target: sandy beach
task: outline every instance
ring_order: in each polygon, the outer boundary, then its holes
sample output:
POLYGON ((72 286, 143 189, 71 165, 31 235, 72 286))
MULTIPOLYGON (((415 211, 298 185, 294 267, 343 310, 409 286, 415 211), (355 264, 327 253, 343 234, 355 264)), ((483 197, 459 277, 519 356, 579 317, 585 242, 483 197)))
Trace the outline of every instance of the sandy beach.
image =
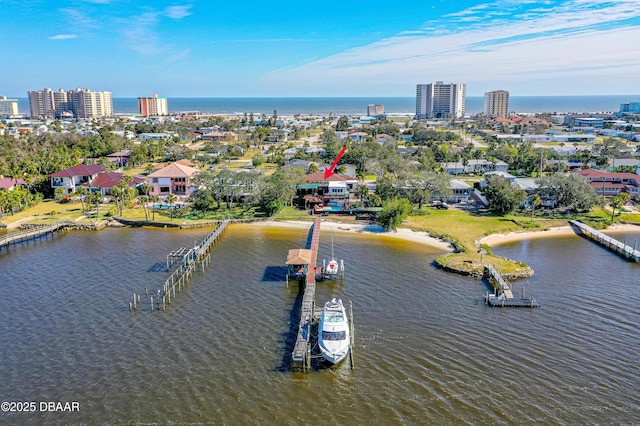
MULTIPOLYGON (((528 239, 550 237, 568 235, 576 235, 571 226, 567 225, 568 226, 556 227, 541 231, 533 231, 513 232, 506 234, 493 234, 479 239, 478 242, 480 244, 484 243, 490 246, 494 246, 511 242, 528 239)), ((621 232, 635 232, 640 231, 640 227, 636 225, 626 224, 617 224, 606 228, 606 231, 621 232)))
MULTIPOLYGON (((415 232, 407 228, 400 228, 395 232, 386 232, 381 226, 373 224, 357 224, 326 221, 322 220, 323 229, 331 229, 336 232, 376 234, 388 237, 401 239, 438 248, 452 253, 453 247, 449 244, 424 232, 415 232)), ((528 239, 570 235, 576 235, 570 225, 548 229, 543 231, 531 231, 513 232, 506 234, 493 234, 479 239, 478 244, 486 244, 493 246, 528 239)), ((263 222, 254 222, 253 226, 262 226, 286 228, 310 228, 311 222, 305 221, 267 221, 263 222)), ((607 228, 606 231, 621 232, 640 232, 640 226, 628 224, 617 224, 607 228)))
MULTIPOLYGON (((426 232, 415 232, 406 228, 400 228, 395 232, 386 232, 380 225, 370 224, 362 224, 342 223, 322 220, 322 229, 329 230, 336 232, 355 233, 374 234, 411 241, 416 243, 423 244, 438 248, 450 252, 454 250, 451 245, 437 238, 431 236, 426 232)), ((299 221, 265 221, 263 222, 255 222, 251 225, 258 226, 262 226, 286 228, 310 228, 313 222, 299 221)))

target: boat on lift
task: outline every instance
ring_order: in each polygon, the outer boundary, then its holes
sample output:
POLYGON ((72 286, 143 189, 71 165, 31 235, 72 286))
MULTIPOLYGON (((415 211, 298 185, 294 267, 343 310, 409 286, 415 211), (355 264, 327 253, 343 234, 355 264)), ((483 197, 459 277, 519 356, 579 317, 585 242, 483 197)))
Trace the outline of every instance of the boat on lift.
POLYGON ((346 311, 341 299, 332 298, 332 300, 325 303, 320 321, 318 342, 321 353, 324 359, 333 364, 336 364, 343 360, 349 353, 351 345, 350 328, 346 311))

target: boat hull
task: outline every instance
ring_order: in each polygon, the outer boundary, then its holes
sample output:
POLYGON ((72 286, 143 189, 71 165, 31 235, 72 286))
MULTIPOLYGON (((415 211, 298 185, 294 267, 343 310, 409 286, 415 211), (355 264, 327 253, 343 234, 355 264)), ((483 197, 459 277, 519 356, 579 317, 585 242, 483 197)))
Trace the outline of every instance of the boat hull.
POLYGON ((330 363, 336 364, 342 361, 349 354, 350 348, 350 329, 348 320, 345 309, 340 300, 333 299, 326 303, 322 313, 319 328, 319 348, 324 359, 330 363))

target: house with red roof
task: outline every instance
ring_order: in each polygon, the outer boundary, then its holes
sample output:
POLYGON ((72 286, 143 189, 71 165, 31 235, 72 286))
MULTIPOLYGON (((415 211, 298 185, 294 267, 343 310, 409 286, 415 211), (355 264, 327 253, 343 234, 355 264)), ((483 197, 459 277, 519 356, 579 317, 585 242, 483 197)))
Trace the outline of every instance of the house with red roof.
POLYGON ((166 196, 172 194, 182 198, 186 198, 192 194, 197 188, 193 182, 193 178, 199 171, 199 169, 175 162, 167 166, 153 172, 148 175, 146 181, 151 188, 150 195, 166 196))
MULTIPOLYGON (((88 188, 90 192, 100 191, 105 196, 111 195, 111 189, 117 185, 124 177, 124 174, 116 172, 104 172, 99 174, 90 182, 81 185, 88 188)), ((129 184, 129 188, 134 188, 145 182, 145 179, 140 177, 134 177, 129 184)))
POLYGON ((51 186, 54 191, 60 188, 65 189, 67 195, 75 192, 78 186, 91 182, 99 174, 105 171, 104 166, 91 164, 92 165, 80 165, 48 175, 51 179, 51 186))
POLYGON ((20 186, 26 186, 27 184, 28 183, 24 180, 19 178, 6 178, 2 176, 0 176, 0 191, 1 189, 8 190, 13 190, 15 187, 20 186))
POLYGON ((631 199, 636 200, 640 199, 640 176, 632 173, 612 173, 594 169, 585 169, 575 172, 588 178, 589 183, 595 190, 598 195, 603 196, 618 196, 621 192, 625 192, 629 193, 631 199))
POLYGON ((306 209, 312 209, 317 213, 328 211, 342 211, 350 209, 351 194, 354 190, 358 180, 355 177, 336 173, 332 174, 327 178, 324 177, 324 171, 319 172, 307 174, 305 178, 306 182, 305 184, 298 185, 296 195, 293 200, 295 204, 306 209))

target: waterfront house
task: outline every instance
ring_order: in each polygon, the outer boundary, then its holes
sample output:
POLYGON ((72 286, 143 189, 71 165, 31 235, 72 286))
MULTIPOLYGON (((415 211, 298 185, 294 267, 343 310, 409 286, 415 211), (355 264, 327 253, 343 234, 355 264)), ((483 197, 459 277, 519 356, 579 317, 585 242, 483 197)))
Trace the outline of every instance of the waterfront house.
POLYGON ((66 195, 76 192, 76 188, 81 185, 92 181, 100 173, 104 172, 105 170, 104 166, 91 164, 92 165, 80 165, 53 173, 48 176, 51 178, 51 186, 54 191, 57 189, 61 188, 66 191, 66 195))
MULTIPOLYGON (((94 179, 89 182, 82 184, 82 186, 88 188, 90 192, 95 192, 100 191, 105 196, 109 196, 111 193, 111 189, 120 183, 125 176, 121 173, 115 172, 104 172, 98 174, 94 179)), ((134 177, 128 185, 130 188, 134 188, 144 183, 145 179, 140 177, 134 177)))
POLYGON ((454 162, 446 162, 441 164, 442 169, 448 174, 452 174, 454 175, 468 173, 479 173, 479 174, 491 172, 507 172, 508 168, 508 164, 500 160, 489 161, 485 159, 468 159, 465 165, 462 161, 454 162))
POLYGON ((170 194, 173 194, 184 199, 191 195, 196 189, 192 178, 199 172, 196 168, 177 163, 172 163, 167 166, 151 173, 147 177, 147 183, 151 188, 150 195, 166 196, 170 194))
POLYGON ((342 211, 350 209, 350 196, 357 184, 357 179, 351 176, 335 173, 325 179, 323 170, 322 172, 311 173, 305 176, 306 183, 298 185, 294 203, 298 206, 307 209, 313 209, 317 214, 326 211, 342 211))
POLYGON ((632 200, 638 200, 640 197, 640 176, 632 173, 613 173, 592 169, 586 169, 575 172, 586 177, 598 195, 603 196, 618 196, 622 192, 627 192, 632 200))

